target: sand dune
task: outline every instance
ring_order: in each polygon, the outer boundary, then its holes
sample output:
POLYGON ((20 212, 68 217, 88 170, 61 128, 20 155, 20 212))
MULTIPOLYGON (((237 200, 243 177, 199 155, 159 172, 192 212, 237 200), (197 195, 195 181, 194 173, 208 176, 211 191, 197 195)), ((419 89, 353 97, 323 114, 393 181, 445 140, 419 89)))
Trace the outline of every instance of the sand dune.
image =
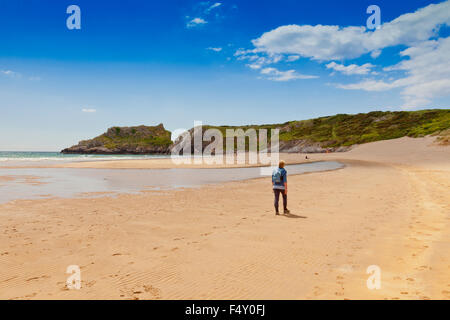
MULTIPOLYGON (((432 138, 402 139, 361 145, 348 153, 311 155, 312 160, 339 160, 346 164, 345 169, 289 177, 289 205, 292 215, 276 217, 273 212, 270 179, 264 178, 193 189, 146 192, 140 195, 124 195, 91 199, 60 199, 25 201, 14 201, 0 206, 0 298, 9 299, 306 299, 450 299, 450 147, 432 146, 432 138), (68 265, 77 265, 81 267, 82 290, 68 290, 65 283, 68 276, 65 272, 68 265), (375 264, 381 268, 381 290, 368 290, 366 268, 375 264)), ((155 160, 91 163, 87 165, 102 167, 157 167, 155 160)), ((291 163, 303 161, 305 155, 282 155, 291 163)), ((161 167, 169 164, 156 160, 161 167)))

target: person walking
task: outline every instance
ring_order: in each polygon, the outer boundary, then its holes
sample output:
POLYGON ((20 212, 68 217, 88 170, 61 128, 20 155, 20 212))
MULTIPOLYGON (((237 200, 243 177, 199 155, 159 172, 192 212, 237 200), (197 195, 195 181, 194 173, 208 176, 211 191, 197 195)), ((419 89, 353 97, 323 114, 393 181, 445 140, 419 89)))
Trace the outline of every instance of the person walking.
POLYGON ((285 167, 285 163, 282 159, 279 163, 279 167, 273 170, 272 177, 272 182, 273 190, 275 198, 274 203, 276 215, 279 215, 279 198, 281 193, 283 198, 283 202, 284 214, 291 213, 287 208, 287 172, 284 167, 285 167))

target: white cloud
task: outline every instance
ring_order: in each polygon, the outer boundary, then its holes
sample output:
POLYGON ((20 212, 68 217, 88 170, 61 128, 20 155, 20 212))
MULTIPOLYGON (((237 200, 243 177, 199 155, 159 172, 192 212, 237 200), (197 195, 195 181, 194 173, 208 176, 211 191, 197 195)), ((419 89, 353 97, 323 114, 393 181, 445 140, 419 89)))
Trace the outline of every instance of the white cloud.
POLYGON ((364 26, 355 26, 343 27, 327 25, 286 25, 265 33, 259 38, 252 41, 257 51, 269 54, 295 54, 300 56, 322 61, 350 59, 359 57, 364 54, 372 52, 372 56, 377 57, 383 48, 398 45, 413 45, 420 41, 428 40, 431 36, 436 36, 441 25, 450 25, 450 1, 446 1, 439 4, 432 4, 413 13, 404 14, 393 20, 382 25, 380 29, 373 31, 368 31, 364 26))
POLYGON ((20 77, 21 75, 22 74, 9 70, 0 70, 0 73, 4 75, 12 78, 16 77, 20 77))
POLYGON ((0 75, 3 75, 7 77, 14 78, 24 78, 30 81, 38 81, 42 80, 41 77, 37 76, 32 76, 22 75, 21 73, 10 70, 0 70, 0 75))
POLYGON ((263 75, 267 76, 268 81, 269 80, 282 82, 294 80, 299 79, 308 79, 317 78, 317 76, 308 75, 304 75, 299 73, 294 70, 281 71, 275 68, 264 68, 259 72, 263 75))
POLYGON ((198 18, 195 18, 191 20, 187 23, 187 27, 190 28, 195 27, 201 25, 207 24, 207 20, 206 22, 203 18, 196 17, 198 18))
POLYGON ((338 64, 334 62, 332 62, 326 65, 327 70, 328 69, 332 69, 332 70, 340 72, 346 75, 366 75, 371 72, 371 68, 375 67, 371 63, 367 63, 360 66, 353 64, 346 66, 342 64, 338 64))
POLYGON ((213 51, 218 52, 222 51, 222 48, 220 47, 208 47, 207 50, 209 50, 213 51))
POLYGON ((84 113, 94 113, 98 110, 91 108, 83 108, 82 111, 84 113))
POLYGON ((403 108, 411 108, 429 106, 434 98, 446 96, 450 94, 450 37, 422 42, 405 50, 400 53, 401 56, 408 56, 409 60, 404 60, 393 66, 384 68, 386 72, 395 71, 405 72, 405 76, 389 82, 381 80, 367 80, 357 83, 342 85, 336 85, 340 88, 354 90, 377 91, 382 91, 397 88, 403 88, 401 93, 404 100, 403 108))
POLYGON ((300 58, 300 56, 298 55, 290 55, 292 56, 288 56, 286 60, 289 62, 293 62, 299 60, 300 58))
POLYGON ((237 57, 237 60, 246 60, 251 61, 253 65, 257 64, 261 66, 266 65, 277 63, 283 60, 283 56, 278 54, 264 55, 266 56, 259 55, 256 50, 249 50, 239 49, 235 52, 234 56, 237 57))
POLYGON ((375 50, 370 53, 372 54, 370 54, 373 59, 375 59, 379 57, 381 53, 381 50, 375 50))
POLYGON ((245 66, 247 66, 252 69, 255 70, 261 69, 261 65, 257 64, 248 64, 245 66))
MULTIPOLYGON (((309 75, 304 75, 294 70, 281 71, 276 68, 272 67, 267 67, 268 65, 277 63, 283 60, 283 55, 277 54, 272 54, 264 56, 258 55, 256 50, 250 50, 238 49, 234 55, 239 60, 247 60, 252 63, 246 64, 246 66, 254 70, 260 70, 260 73, 265 76, 265 79, 282 82, 300 79, 309 79, 318 78, 317 76, 309 75)), ((290 60, 288 56, 287 61, 294 61, 297 60, 297 57, 291 57, 290 60)))
POLYGON ((262 65, 266 63, 271 63, 270 57, 277 56, 287 57, 286 62, 292 56, 304 57, 321 62, 327 61, 326 68, 348 75, 359 75, 372 76, 356 83, 346 84, 335 84, 339 88, 351 90, 382 91, 400 88, 404 103, 403 108, 410 108, 432 106, 433 99, 450 95, 450 37, 444 38, 439 38, 439 30, 444 26, 450 26, 450 0, 436 4, 431 4, 412 13, 404 14, 389 22, 384 23, 380 28, 374 31, 369 31, 363 26, 351 26, 345 27, 329 25, 285 25, 263 34, 252 42, 255 48, 235 53, 238 59, 246 59, 252 63, 262 65), (341 61, 358 58, 369 53, 372 60, 380 56, 384 48, 391 47, 400 45, 407 46, 400 54, 404 59, 398 64, 382 69, 386 72, 396 71, 384 78, 376 77, 379 73, 371 70, 375 67, 368 62, 362 65, 338 63, 332 60, 341 61))
POLYGON ((216 8, 217 8, 223 4, 221 3, 217 2, 215 3, 206 9, 206 13, 208 13, 212 10, 216 8))
POLYGON ((383 91, 388 90, 399 87, 401 85, 394 81, 389 83, 387 82, 376 80, 367 79, 357 83, 348 84, 342 85, 344 84, 336 84, 336 87, 343 89, 352 90, 379 91, 383 91))
POLYGON ((203 1, 194 5, 192 9, 192 14, 186 16, 187 22, 186 24, 187 28, 192 28, 201 26, 207 24, 209 20, 212 23, 222 18, 217 9, 222 6, 222 3, 216 2, 212 4, 208 1, 203 1), (212 11, 215 11, 214 15, 212 11))

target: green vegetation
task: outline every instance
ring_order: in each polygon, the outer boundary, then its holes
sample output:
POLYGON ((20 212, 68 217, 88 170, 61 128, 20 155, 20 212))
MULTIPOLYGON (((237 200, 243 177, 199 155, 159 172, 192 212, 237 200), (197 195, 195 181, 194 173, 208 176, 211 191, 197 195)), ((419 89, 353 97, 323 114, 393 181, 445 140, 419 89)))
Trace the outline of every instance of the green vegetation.
POLYGON ((327 148, 360 144, 382 140, 393 139, 406 136, 413 137, 422 137, 430 134, 442 132, 450 127, 450 109, 436 109, 431 110, 392 112, 382 112, 380 111, 354 115, 340 114, 334 116, 324 117, 308 120, 287 122, 287 123, 276 125, 265 125, 234 127, 224 126, 204 126, 204 129, 215 128, 224 133, 226 129, 243 129, 244 131, 250 128, 258 129, 269 129, 280 128, 280 141, 286 142, 299 140, 303 140, 320 143, 322 147, 327 148))
POLYGON ((102 146, 110 150, 119 149, 145 149, 151 147, 163 147, 167 148, 172 144, 171 137, 171 133, 163 128, 161 123, 161 125, 153 127, 146 126, 130 127, 115 127, 111 128, 105 133, 93 139, 80 142, 80 145, 85 145, 91 147, 102 146))
POLYGON ((290 122, 287 127, 280 135, 280 140, 285 141, 303 139, 324 143, 323 147, 349 146, 351 145, 398 138, 406 136, 413 137, 421 137, 450 128, 450 110, 421 110, 423 111, 401 112, 373 112, 365 114, 349 115, 342 114, 310 120, 290 122))
POLYGON ((127 137, 115 137, 101 136, 94 139, 99 141, 108 149, 113 149, 125 147, 139 147, 158 146, 162 146, 169 147, 172 143, 170 136, 166 137, 152 136, 144 137, 140 137, 136 135, 131 135, 127 137))
MULTIPOLYGON (((380 111, 353 115, 344 114, 301 121, 293 121, 282 124, 251 125, 243 126, 203 126, 203 131, 210 129, 218 129, 226 138, 226 129, 234 130, 241 129, 245 132, 249 129, 261 130, 267 129, 269 144, 270 140, 271 129, 280 129, 280 150, 293 150, 299 152, 298 150, 309 150, 306 152, 323 152, 325 148, 334 151, 338 149, 345 150, 348 146, 383 140, 399 138, 404 136, 415 137, 421 137, 432 134, 438 136, 437 143, 445 145, 450 143, 450 109, 435 109, 431 110, 392 112, 384 112, 380 111)), ((169 153, 172 146, 171 133, 161 124, 153 127, 146 126, 128 127, 112 127, 105 133, 91 140, 82 141, 77 145, 62 151, 64 153, 154 153, 169 153)), ((246 150, 249 146, 249 138, 246 138, 246 150)), ((223 141, 223 147, 226 151, 226 141, 223 141)), ((204 142, 203 148, 209 143, 204 142)), ((190 129, 191 135, 194 129, 190 129)), ((238 144, 235 142, 235 150, 238 144)))

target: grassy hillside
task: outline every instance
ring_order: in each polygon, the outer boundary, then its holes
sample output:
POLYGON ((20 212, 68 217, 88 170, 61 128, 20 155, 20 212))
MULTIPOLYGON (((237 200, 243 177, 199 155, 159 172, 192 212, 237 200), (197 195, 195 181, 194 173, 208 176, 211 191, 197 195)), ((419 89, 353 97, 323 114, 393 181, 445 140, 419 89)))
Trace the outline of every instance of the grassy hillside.
MULTIPOLYGON (((442 110, 436 109, 406 112, 373 112, 364 114, 349 115, 345 114, 300 121, 293 121, 282 124, 235 126, 203 126, 204 131, 211 128, 219 129, 225 137, 226 129, 267 129, 270 137, 270 129, 280 128, 280 150, 284 152, 309 152, 346 151, 349 146, 375 141, 399 138, 404 136, 419 137, 432 134, 441 135, 438 142, 443 145, 449 144, 450 110, 442 110)), ((178 140, 174 145, 171 139, 171 133, 161 124, 153 127, 146 126, 130 127, 113 127, 108 129, 106 133, 90 140, 81 141, 78 145, 62 150, 63 153, 131 154, 167 154, 173 146, 183 142, 178 140)), ((207 146, 209 142, 204 141, 203 148, 207 146)), ((190 129, 191 135, 194 129, 190 129)), ((224 150, 226 145, 224 140, 224 150)))
POLYGON ((340 114, 334 116, 324 117, 308 120, 287 122, 283 124, 265 125, 230 127, 232 126, 204 126, 205 130, 209 128, 214 128, 218 129, 224 133, 226 129, 236 129, 241 128, 245 130, 249 128, 262 129, 267 129, 280 128, 280 141, 288 142, 302 140, 318 143, 324 148, 330 148, 344 146, 348 146, 382 140, 393 139, 406 136, 413 137, 420 137, 443 131, 450 128, 450 110, 433 109, 435 110, 408 111, 396 112, 382 112, 380 111, 354 115, 340 114))
POLYGON ((168 153, 169 149, 172 144, 171 137, 171 132, 167 131, 162 124, 155 126, 118 127, 109 128, 106 133, 89 140, 80 141, 79 144, 63 150, 62 153, 74 153, 117 154, 133 154, 168 153))
POLYGON ((419 137, 424 136, 450 128, 450 110, 420 110, 422 111, 400 112, 373 112, 365 114, 349 115, 343 114, 303 121, 295 121, 287 124, 280 135, 280 140, 287 141, 291 140, 306 139, 318 142, 324 142, 326 147, 342 146, 346 146, 382 140, 393 139, 406 136, 413 137, 419 137))
POLYGON ((168 147, 172 144, 170 132, 164 129, 163 124, 153 127, 146 126, 130 127, 115 127, 111 128, 104 134, 93 139, 101 142, 107 149, 113 149, 133 146, 134 147, 152 147, 150 146, 168 147))

